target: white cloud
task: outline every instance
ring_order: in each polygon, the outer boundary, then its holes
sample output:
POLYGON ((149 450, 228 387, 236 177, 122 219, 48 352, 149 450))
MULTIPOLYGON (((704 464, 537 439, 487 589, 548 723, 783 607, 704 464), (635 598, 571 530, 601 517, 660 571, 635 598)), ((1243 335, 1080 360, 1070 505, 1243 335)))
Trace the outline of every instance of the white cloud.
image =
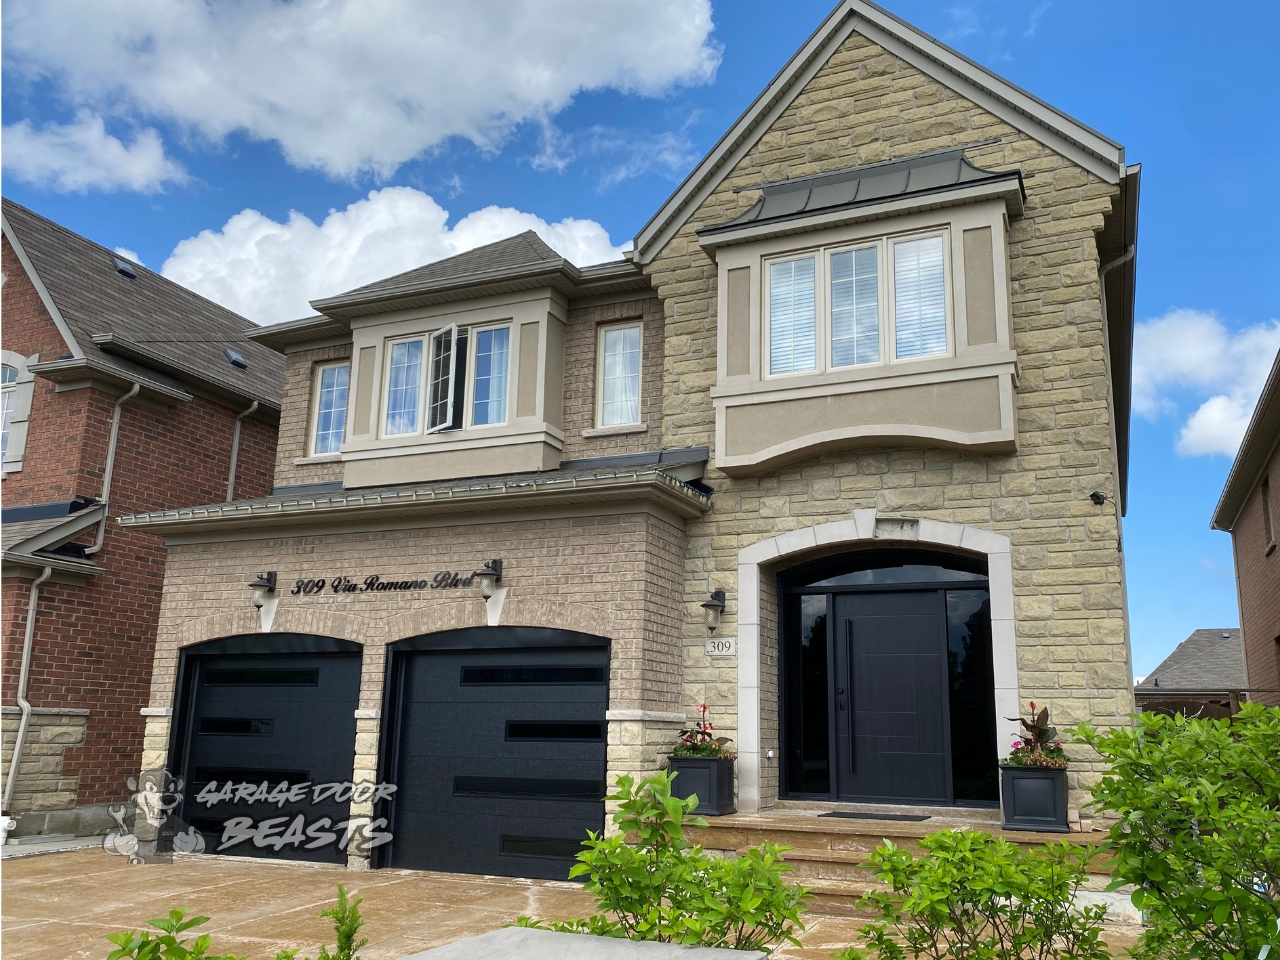
POLYGON ((182 167, 166 157, 161 137, 154 128, 139 130, 129 145, 106 132, 103 117, 82 109, 71 124, 51 124, 38 129, 27 119, 3 128, 3 165, 5 173, 21 181, 66 192, 84 192, 90 189, 111 190, 125 189, 147 193, 158 192, 166 182, 183 182, 188 179, 182 167))
POLYGON ((141 266, 145 266, 145 264, 136 252, 126 247, 119 246, 114 248, 114 253, 123 258, 131 261, 141 266))
POLYGON ((560 254, 580 266, 619 258, 623 249, 612 245, 604 228, 594 221, 569 218, 550 224, 535 215, 510 208, 491 206, 471 213, 448 227, 449 213, 430 196, 408 186, 377 189, 342 210, 333 210, 320 224, 293 210, 282 224, 248 208, 230 218, 220 231, 207 230, 178 244, 161 269, 165 276, 259 323, 269 324, 312 314, 308 301, 331 295, 531 229, 560 254))
POLYGON ((607 89, 656 97, 678 86, 710 82, 720 62, 720 48, 712 40, 711 0, 647 0, 640 16, 634 0, 487 0, 483 4, 444 0, 248 0, 238 3, 208 3, 203 0, 115 0, 12 0, 4 6, 5 66, 23 80, 51 79, 62 96, 75 105, 166 121, 216 143, 234 131, 279 143, 290 163, 345 178, 366 171, 386 178, 402 163, 456 136, 493 150, 522 122, 547 122, 581 91, 607 89))
POLYGON ((1173 309, 1161 317, 1136 325, 1134 342, 1133 403, 1135 413, 1148 419, 1178 412, 1173 391, 1189 392, 1202 399, 1181 430, 1176 450, 1184 456, 1222 454, 1234 457, 1280 345, 1280 320, 1272 320, 1231 332, 1214 314, 1188 309, 1173 309))

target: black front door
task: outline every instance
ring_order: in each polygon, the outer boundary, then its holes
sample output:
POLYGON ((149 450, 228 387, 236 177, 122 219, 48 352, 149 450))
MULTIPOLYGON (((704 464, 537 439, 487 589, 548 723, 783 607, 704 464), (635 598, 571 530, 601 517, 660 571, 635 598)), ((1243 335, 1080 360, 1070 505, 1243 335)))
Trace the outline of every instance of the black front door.
POLYGON ((942 803, 950 802, 949 740, 945 616, 939 591, 842 594, 834 597, 837 760, 839 795, 844 799, 942 803))
MULTIPOLYGON (((606 647, 565 646, 560 648, 454 649, 397 654, 394 682, 394 780, 399 785, 392 804, 393 838, 389 861, 394 867, 565 880, 588 830, 601 832, 604 821, 609 652, 606 647)), ((558 631, 520 630, 552 640, 558 631)), ((475 631, 477 643, 485 642, 485 631, 475 631)))
POLYGON ((781 737, 783 749, 781 795, 789 798, 882 802, 995 805, 999 797, 989 592, 985 564, 975 559, 919 550, 891 549, 853 553, 821 560, 781 575, 781 737))

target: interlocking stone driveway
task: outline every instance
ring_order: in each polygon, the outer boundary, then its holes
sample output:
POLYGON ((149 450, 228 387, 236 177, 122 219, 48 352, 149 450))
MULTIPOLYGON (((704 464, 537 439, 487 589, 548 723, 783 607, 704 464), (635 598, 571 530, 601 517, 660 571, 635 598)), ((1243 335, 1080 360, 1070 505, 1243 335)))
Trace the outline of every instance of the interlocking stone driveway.
MULTIPOLYGON (((328 866, 217 857, 181 858, 171 863, 132 865, 97 848, 5 860, 2 869, 2 949, 4 960, 103 960, 111 948, 102 937, 123 929, 144 927, 147 919, 163 915, 176 906, 213 918, 198 931, 213 934, 215 951, 268 960, 281 948, 299 946, 313 957, 322 941, 332 946, 332 922, 316 915, 333 904, 338 881, 365 900, 361 907, 370 943, 360 952, 364 960, 391 960, 501 927, 523 913, 560 919, 589 914, 593 900, 574 884, 397 870, 356 873, 328 866)), ((809 915, 803 948, 788 947, 773 954, 781 960, 824 960, 853 939, 857 920, 809 915)), ((1109 938, 1115 947, 1128 946, 1130 937, 1109 938)))
MULTIPOLYGON (((162 916, 172 907, 185 907, 213 918, 198 930, 213 934, 215 951, 268 960, 283 947, 300 946, 313 957, 321 941, 333 946, 331 921, 316 916, 332 904, 339 881, 365 900, 361 907, 370 943, 361 953, 364 960, 391 960, 503 926, 523 913, 560 919, 591 912, 592 900, 574 884, 396 870, 355 873, 333 867, 229 858, 181 858, 171 863, 132 865, 97 848, 4 861, 2 872, 2 943, 4 960, 103 960, 111 947, 101 938, 122 929, 144 927, 148 918, 162 916)), ((790 960, 819 960, 849 942, 854 922, 840 918, 810 917, 805 949, 775 953, 790 960)))

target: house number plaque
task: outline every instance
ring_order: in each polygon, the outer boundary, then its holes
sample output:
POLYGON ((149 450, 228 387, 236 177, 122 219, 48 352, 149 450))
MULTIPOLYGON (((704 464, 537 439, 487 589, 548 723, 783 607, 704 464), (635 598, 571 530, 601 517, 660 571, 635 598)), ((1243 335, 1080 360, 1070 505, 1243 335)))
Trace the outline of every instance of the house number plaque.
POLYGON ((706 643, 707 656, 715 658, 736 656, 736 637, 709 637, 706 643))
POLYGON ((296 580, 290 594, 308 596, 328 591, 335 594, 393 591, 414 591, 424 589, 445 589, 470 587, 474 581, 474 574, 463 574, 451 571, 441 571, 428 579, 385 580, 375 573, 358 580, 344 576, 328 578, 310 578, 296 580))

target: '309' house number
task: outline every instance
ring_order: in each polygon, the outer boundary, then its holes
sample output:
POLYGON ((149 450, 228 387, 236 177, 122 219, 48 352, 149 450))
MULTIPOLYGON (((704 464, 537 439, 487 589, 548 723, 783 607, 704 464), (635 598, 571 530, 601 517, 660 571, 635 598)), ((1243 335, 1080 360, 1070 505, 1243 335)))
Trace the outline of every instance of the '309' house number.
POLYGON ((736 638, 732 637, 710 637, 706 642, 706 652, 709 657, 732 657, 736 655, 736 638))

